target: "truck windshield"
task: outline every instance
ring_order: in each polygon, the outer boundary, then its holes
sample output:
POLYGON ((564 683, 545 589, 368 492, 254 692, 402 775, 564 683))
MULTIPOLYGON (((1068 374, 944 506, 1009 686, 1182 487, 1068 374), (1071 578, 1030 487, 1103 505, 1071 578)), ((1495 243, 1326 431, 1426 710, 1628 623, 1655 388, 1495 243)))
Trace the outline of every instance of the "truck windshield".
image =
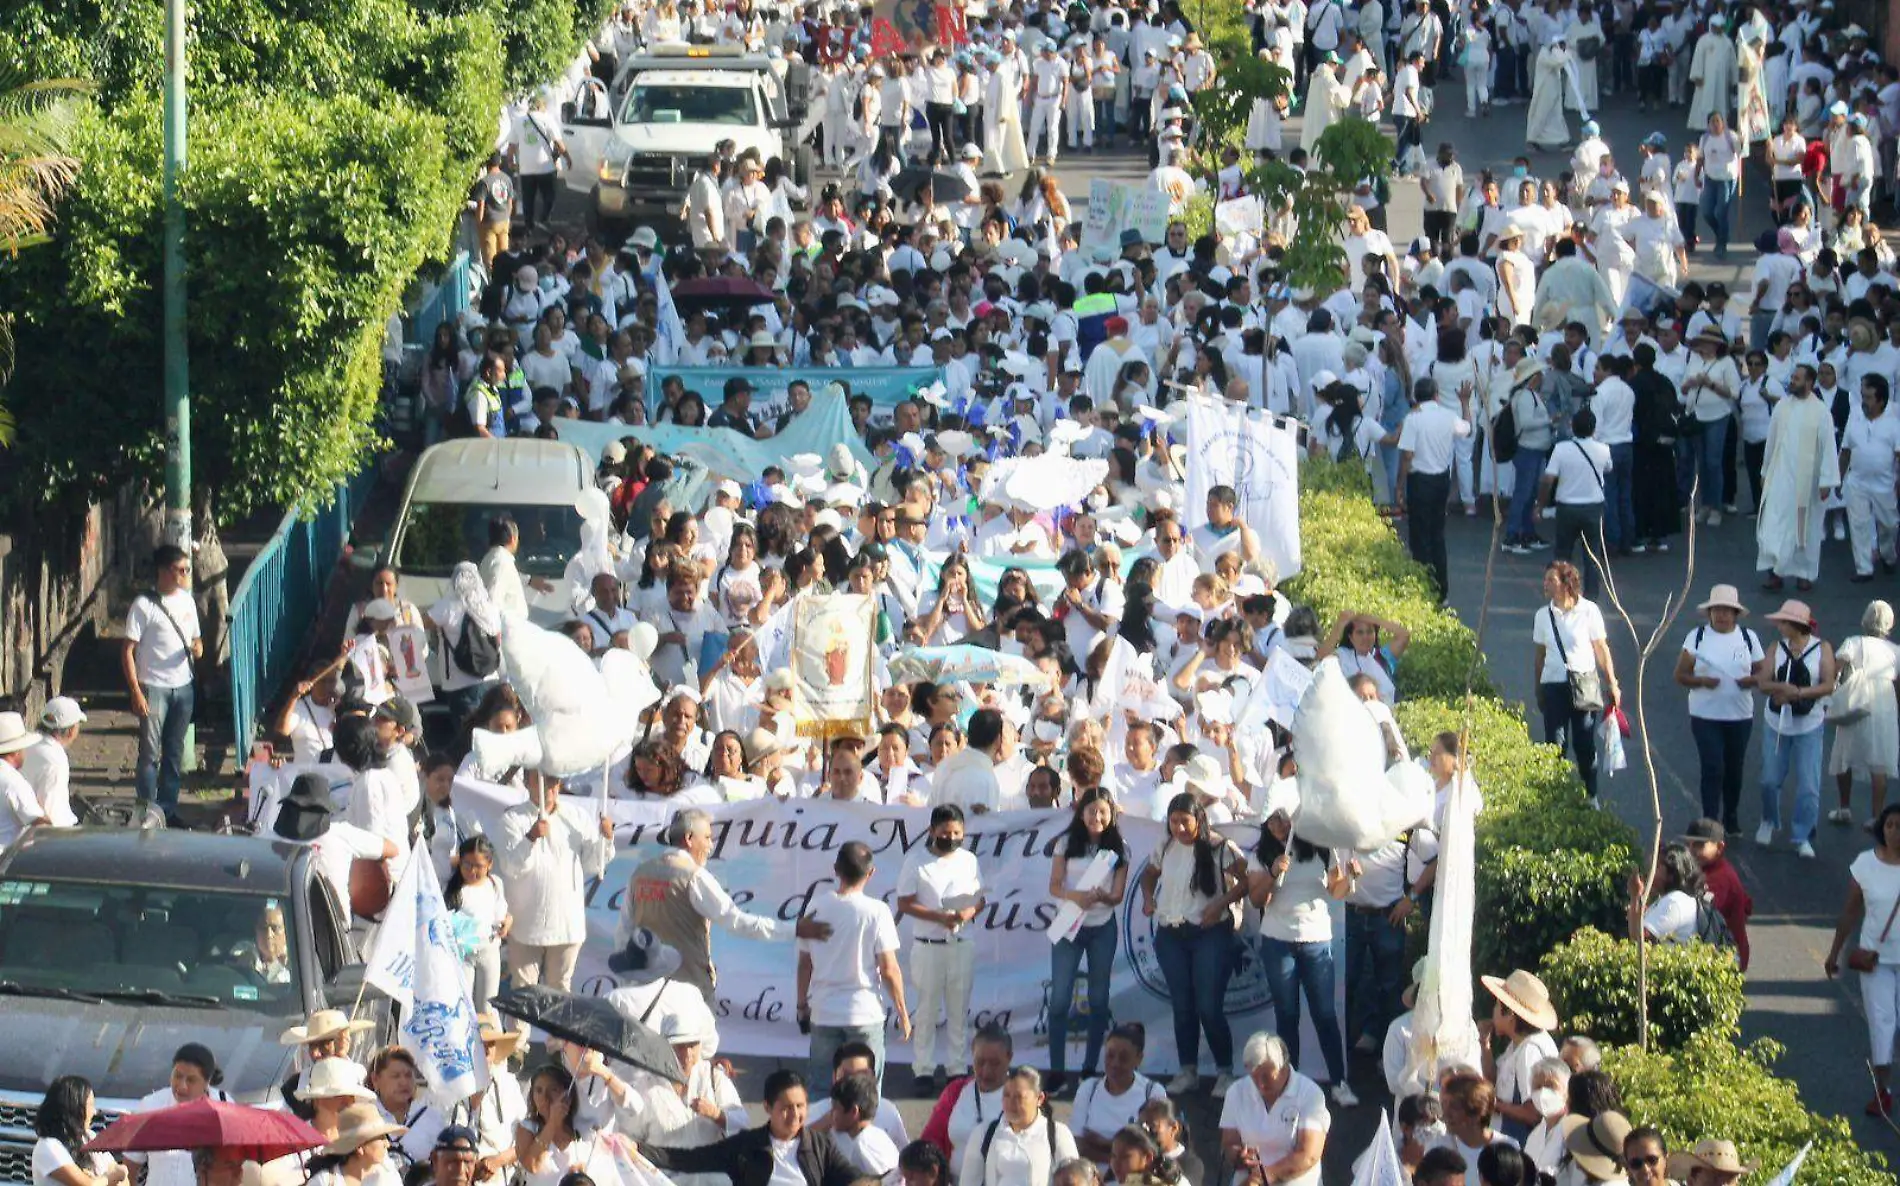
POLYGON ((754 91, 748 87, 696 87, 681 83, 647 83, 636 81, 626 106, 623 122, 634 124, 655 123, 676 123, 751 126, 757 124, 754 91))
POLYGON ((567 559, 579 550, 581 519, 573 507, 560 505, 511 507, 497 504, 411 503, 397 556, 391 558, 401 571, 427 576, 445 576, 461 561, 478 562, 489 549, 489 523, 503 513, 512 517, 520 532, 520 547, 516 555, 517 568, 526 575, 558 578, 564 573, 567 559))
POLYGON ((222 1007, 276 1014, 303 1010, 295 958, 294 913, 284 899, 259 895, 188 891, 165 887, 8 879, 0 880, 0 995, 85 997, 187 1007, 222 1007))

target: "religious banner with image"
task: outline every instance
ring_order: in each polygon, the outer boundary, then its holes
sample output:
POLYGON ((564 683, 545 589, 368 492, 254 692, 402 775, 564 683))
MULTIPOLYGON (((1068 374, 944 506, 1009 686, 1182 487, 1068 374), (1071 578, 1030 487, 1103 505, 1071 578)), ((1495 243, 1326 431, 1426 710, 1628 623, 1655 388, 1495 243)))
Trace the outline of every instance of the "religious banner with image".
POLYGON ((876 695, 872 680, 876 603, 871 597, 854 594, 834 594, 827 596, 805 596, 795 603, 790 659, 793 678, 793 713, 800 735, 822 737, 846 735, 871 736, 875 730, 874 712, 876 695))
POLYGON ((1279 418, 1223 400, 1195 396, 1187 401, 1187 485, 1185 513, 1190 530, 1205 524, 1207 492, 1217 484, 1233 488, 1238 496, 1238 518, 1256 533, 1261 554, 1277 565, 1278 580, 1288 580, 1301 569, 1298 466, 1300 449, 1296 426, 1279 418))

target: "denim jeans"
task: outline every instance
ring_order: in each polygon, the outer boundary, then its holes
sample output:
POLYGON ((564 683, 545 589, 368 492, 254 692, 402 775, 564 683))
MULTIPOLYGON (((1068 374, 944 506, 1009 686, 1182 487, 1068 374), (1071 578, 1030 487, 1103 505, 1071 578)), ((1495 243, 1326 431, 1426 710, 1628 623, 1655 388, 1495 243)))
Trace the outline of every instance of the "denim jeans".
POLYGON ((1718 254, 1726 253, 1730 233, 1730 213, 1737 182, 1724 180, 1707 179, 1704 183, 1698 211, 1710 227, 1715 239, 1715 249, 1718 254))
POLYGON ((1752 718, 1737 720, 1716 720, 1690 716, 1691 731, 1698 751, 1700 799, 1703 817, 1720 821, 1733 830, 1737 817, 1746 752, 1752 728, 1752 718))
POLYGON ((1632 442, 1610 446, 1613 467, 1605 477, 1605 504, 1604 531, 1608 548, 1618 550, 1630 547, 1637 539, 1633 503, 1633 484, 1634 446, 1632 442))
POLYGON ((1061 940, 1053 946, 1049 1021, 1050 1067, 1058 1075, 1066 1070, 1066 1041, 1073 1001, 1074 987, 1080 965, 1087 956, 1087 1042, 1082 1069, 1084 1076, 1096 1075, 1101 1050, 1108 1028, 1112 966, 1118 942, 1115 920, 1081 928, 1074 939, 1061 940))
POLYGON ((1381 1043, 1392 1020, 1403 1011, 1401 997, 1409 971, 1405 963, 1406 927, 1389 923, 1387 911, 1369 912, 1348 906, 1345 917, 1345 953, 1347 1032, 1355 1040, 1366 1035, 1381 1043))
POLYGON ((1538 699, 1543 721, 1544 742, 1563 747, 1575 764, 1586 793, 1594 798, 1597 792, 1595 731, 1601 714, 1597 712, 1580 712, 1574 708, 1569 682, 1540 682, 1538 699))
POLYGON ((1275 1030, 1287 1047, 1290 1065, 1298 1069, 1301 1038, 1301 993, 1312 1010, 1314 1027, 1331 1083, 1345 1083, 1344 1050, 1334 1001, 1335 973, 1331 941, 1294 942, 1261 936, 1260 955, 1274 1006, 1275 1030))
POLYGON ((1520 445, 1513 456, 1514 485, 1507 518, 1505 531, 1507 540, 1526 541, 1535 536, 1536 532, 1533 510, 1538 487, 1548 455, 1546 451, 1529 449, 1520 445))
POLYGON ((807 1082, 813 1085, 831 1084, 833 1075, 833 1059, 838 1049, 850 1042, 864 1042, 874 1051, 877 1083, 881 1093, 883 1075, 885 1068, 885 1027, 882 1023, 873 1025, 843 1026, 813 1025, 811 1030, 807 1082))
POLYGON ((1188 924, 1155 928, 1154 949, 1168 989, 1176 1044, 1182 1068, 1191 1069, 1198 1064, 1201 1033, 1205 1033, 1210 1053, 1220 1073, 1230 1073, 1233 1065, 1232 1034, 1225 1013, 1225 992, 1234 967, 1234 928, 1229 921, 1213 927, 1188 924))
POLYGON ((188 684, 175 688, 141 685, 148 707, 147 714, 141 723, 135 780, 137 800, 154 804, 168 814, 175 810, 179 797, 186 733, 192 721, 195 702, 195 685, 188 684))
POLYGON ((1117 133, 1114 98, 1098 98, 1094 99, 1095 119, 1095 133, 1097 141, 1105 146, 1112 143, 1117 133))
POLYGON ((1821 778, 1824 728, 1797 734, 1783 734, 1771 726, 1764 728, 1761 770, 1761 819, 1763 824, 1779 828, 1782 822, 1780 803, 1782 785, 1793 774, 1795 795, 1791 822, 1789 826, 1790 838, 1797 843, 1810 840, 1819 817, 1819 795, 1821 778))
POLYGON ((1730 426, 1730 419, 1702 422, 1704 430, 1697 435, 1680 438, 1678 449, 1678 489, 1681 499, 1687 504, 1692 484, 1697 486, 1694 506, 1699 509, 1720 508, 1723 504, 1723 444, 1730 426))

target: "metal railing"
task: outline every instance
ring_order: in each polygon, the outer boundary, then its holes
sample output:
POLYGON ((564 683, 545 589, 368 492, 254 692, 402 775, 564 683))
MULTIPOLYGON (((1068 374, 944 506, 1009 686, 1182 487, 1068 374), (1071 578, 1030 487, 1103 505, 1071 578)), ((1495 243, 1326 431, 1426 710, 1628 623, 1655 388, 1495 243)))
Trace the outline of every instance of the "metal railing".
MULTIPOLYGON (((264 712, 277 689, 293 674, 291 667, 323 609, 323 599, 357 516, 371 494, 379 466, 373 457, 361 472, 339 488, 331 505, 308 520, 290 511, 246 571, 230 603, 230 680, 235 764, 242 768, 264 712)), ((437 289, 409 314, 410 341, 426 348, 438 324, 455 318, 470 306, 473 273, 470 255, 462 250, 448 266, 437 289)))
POLYGON ((307 520, 290 511, 246 571, 230 604, 230 674, 234 759, 241 769, 263 712, 273 693, 291 674, 291 666, 320 613, 326 587, 348 541, 353 521, 372 491, 379 467, 373 462, 347 483, 339 485, 332 504, 307 520))

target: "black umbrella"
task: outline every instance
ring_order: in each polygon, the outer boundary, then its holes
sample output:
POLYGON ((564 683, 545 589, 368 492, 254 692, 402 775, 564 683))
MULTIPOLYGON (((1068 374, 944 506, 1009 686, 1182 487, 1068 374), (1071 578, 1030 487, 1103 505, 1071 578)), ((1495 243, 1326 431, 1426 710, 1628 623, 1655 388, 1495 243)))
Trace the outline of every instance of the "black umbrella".
POLYGON ((909 202, 927 185, 931 187, 936 201, 945 203, 958 202, 974 192, 969 183, 956 174, 911 166, 901 171, 890 182, 893 195, 909 202))
POLYGON ((528 985, 493 1000, 494 1011, 538 1027, 553 1036, 596 1050, 608 1056, 684 1085, 685 1078, 671 1045, 658 1033, 638 1021, 622 1016, 605 998, 579 995, 540 985, 528 985))

